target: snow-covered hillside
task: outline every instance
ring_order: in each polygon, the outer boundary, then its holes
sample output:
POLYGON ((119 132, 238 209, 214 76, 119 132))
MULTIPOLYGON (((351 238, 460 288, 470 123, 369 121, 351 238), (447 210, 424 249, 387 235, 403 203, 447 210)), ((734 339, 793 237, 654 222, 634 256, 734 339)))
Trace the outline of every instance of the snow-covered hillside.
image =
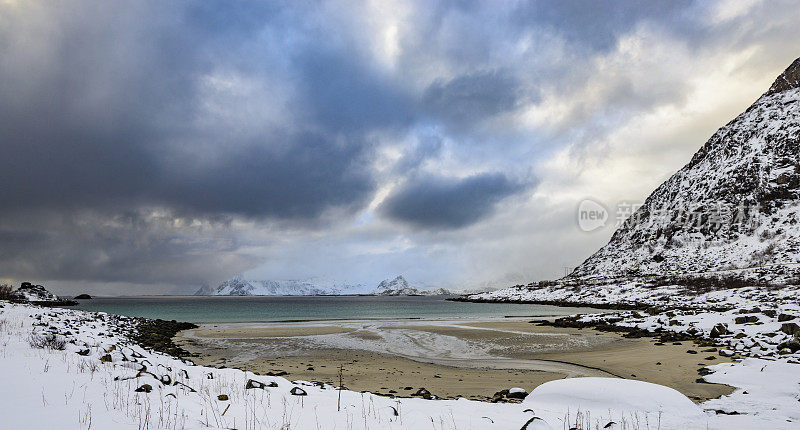
POLYGON ((680 274, 759 267, 768 267, 767 273, 785 280, 800 275, 800 156, 800 58, 779 77, 768 91, 743 113, 716 132, 693 157, 689 163, 654 191, 643 204, 614 234, 610 242, 581 264, 569 277, 575 278, 598 277, 618 277, 647 274, 680 274))
POLYGON ((361 285, 350 285, 324 281, 314 280, 248 280, 242 275, 237 275, 214 288, 201 288, 194 295, 217 295, 240 296, 277 296, 300 295, 326 295, 357 294, 364 293, 365 287, 361 285))

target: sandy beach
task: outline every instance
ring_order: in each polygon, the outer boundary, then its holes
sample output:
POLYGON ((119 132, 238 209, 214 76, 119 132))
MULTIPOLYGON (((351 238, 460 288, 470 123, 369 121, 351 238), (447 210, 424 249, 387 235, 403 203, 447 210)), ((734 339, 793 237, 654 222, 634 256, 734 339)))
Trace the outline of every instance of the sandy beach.
POLYGON ((714 352, 706 352, 690 343, 659 345, 649 338, 627 339, 615 333, 603 333, 588 329, 572 329, 536 326, 525 319, 495 319, 468 321, 346 321, 295 323, 211 324, 180 333, 175 343, 200 356, 194 359, 198 364, 239 368, 261 374, 286 372, 286 377, 295 380, 317 381, 338 384, 338 368, 343 365, 344 385, 349 389, 398 396, 408 396, 423 387, 440 398, 462 397, 485 400, 498 391, 518 386, 529 391, 546 381, 577 376, 615 376, 667 385, 698 401, 730 393, 728 386, 696 382, 700 367, 727 361, 714 352))

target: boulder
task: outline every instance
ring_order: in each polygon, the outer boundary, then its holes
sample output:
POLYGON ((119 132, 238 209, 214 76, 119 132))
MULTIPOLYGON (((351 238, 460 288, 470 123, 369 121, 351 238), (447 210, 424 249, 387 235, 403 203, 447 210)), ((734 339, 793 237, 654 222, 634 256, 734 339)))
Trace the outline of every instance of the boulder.
POLYGON ((307 392, 303 389, 299 387, 294 387, 290 390, 290 394, 292 395, 299 396, 307 396, 307 392))
POLYGON ((717 323, 712 329, 709 336, 712 338, 717 338, 728 333, 728 330, 726 325, 722 323, 717 323))
POLYGON ((150 393, 152 390, 152 386, 148 384, 144 384, 134 390, 135 392, 139 392, 150 393))
POLYGON ((778 322, 783 322, 792 320, 796 318, 797 318, 797 316, 789 314, 779 314, 777 318, 778 320, 778 322))
POLYGON ((261 382, 250 379, 246 382, 246 386, 245 389, 265 389, 267 385, 261 382))
POLYGON ((424 388, 420 388, 411 396, 419 396, 425 399, 431 399, 432 397, 431 393, 427 390, 424 388))
POLYGON ((780 331, 787 334, 791 336, 800 335, 800 325, 799 327, 797 323, 783 323, 780 329, 780 331))
POLYGON ((735 319, 735 323, 738 324, 742 324, 749 323, 758 322, 758 317, 754 315, 747 315, 749 316, 744 316, 736 317, 735 319))
POLYGON ((508 390, 508 394, 506 396, 509 398, 519 399, 523 399, 528 396, 528 392, 527 391, 521 388, 516 388, 516 387, 508 390))
POLYGON ((726 349, 720 349, 719 351, 719 355, 723 357, 732 357, 734 354, 734 352, 726 349))
POLYGON ((224 394, 222 394, 217 396, 219 401, 227 401, 229 400, 229 396, 224 394))
POLYGON ((793 339, 782 343, 777 346, 778 350, 782 350, 786 349, 790 351, 792 353, 796 352, 800 350, 800 343, 797 339, 793 339))

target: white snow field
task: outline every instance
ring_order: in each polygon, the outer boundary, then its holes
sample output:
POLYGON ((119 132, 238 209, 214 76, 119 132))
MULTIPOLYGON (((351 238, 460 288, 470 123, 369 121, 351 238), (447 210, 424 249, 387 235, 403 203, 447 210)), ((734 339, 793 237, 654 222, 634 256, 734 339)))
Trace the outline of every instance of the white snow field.
POLYGON ((218 369, 199 366, 132 344, 127 335, 134 320, 105 314, 0 302, 0 429, 428 429, 732 429, 797 429, 800 418, 800 366, 777 360, 747 359, 739 363, 716 365, 705 379, 739 388, 733 395, 696 405, 673 389, 643 382, 608 378, 578 378, 556 381, 536 387, 522 404, 496 404, 466 400, 431 400, 384 397, 305 382, 259 375, 235 369, 218 369), (336 409, 341 392, 341 411, 336 409))

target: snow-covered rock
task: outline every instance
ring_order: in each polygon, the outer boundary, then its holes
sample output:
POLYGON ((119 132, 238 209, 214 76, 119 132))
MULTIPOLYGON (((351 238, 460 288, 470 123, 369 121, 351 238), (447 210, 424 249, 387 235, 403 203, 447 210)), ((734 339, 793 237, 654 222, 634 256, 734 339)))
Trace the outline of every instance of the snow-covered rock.
POLYGON ((612 378, 587 377, 589 378, 572 378, 548 382, 537 387, 523 400, 523 405, 533 410, 534 414, 550 424, 552 428, 562 428, 561 421, 566 417, 571 417, 570 422, 579 428, 634 428, 633 423, 649 422, 652 428, 682 428, 705 428, 711 421, 704 411, 681 393, 668 387, 641 381, 612 378))
POLYGON ((12 293, 19 299, 30 302, 57 302, 61 300, 41 285, 34 285, 29 282, 22 282, 20 287, 12 293))

